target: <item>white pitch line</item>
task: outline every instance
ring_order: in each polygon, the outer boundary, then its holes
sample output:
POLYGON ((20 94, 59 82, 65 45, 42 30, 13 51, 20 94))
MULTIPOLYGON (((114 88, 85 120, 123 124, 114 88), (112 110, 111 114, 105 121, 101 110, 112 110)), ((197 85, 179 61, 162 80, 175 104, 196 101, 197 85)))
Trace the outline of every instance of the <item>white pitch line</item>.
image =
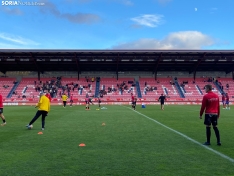
POLYGON ((135 112, 143 116, 148 119, 153 121, 158 124, 172 131, 177 134, 178 134, 183 137, 192 142, 197 144, 202 147, 203 147, 208 150, 209 150, 218 155, 232 162, 233 163, 234 163, 234 159, 217 151, 209 147, 204 145, 193 139, 185 135, 184 134, 177 131, 159 122, 158 121, 151 118, 145 115, 140 113, 140 112, 133 110, 130 108, 128 108, 135 112))

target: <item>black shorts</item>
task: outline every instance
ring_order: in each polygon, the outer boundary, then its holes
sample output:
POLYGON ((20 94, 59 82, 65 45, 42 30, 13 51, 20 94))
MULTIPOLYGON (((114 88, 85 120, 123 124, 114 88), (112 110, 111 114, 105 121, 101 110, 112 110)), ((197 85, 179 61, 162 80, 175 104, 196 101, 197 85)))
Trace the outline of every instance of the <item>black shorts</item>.
POLYGON ((89 105, 89 101, 85 101, 87 105, 88 103, 89 105))
POLYGON ((70 103, 73 103, 73 100, 70 100, 70 103))
POLYGON ((210 114, 205 114, 205 117, 204 124, 210 126, 212 123, 212 126, 217 126, 218 124, 218 115, 210 114))
POLYGON ((136 105, 136 101, 134 101, 133 100, 132 105, 136 105))
POLYGON ((100 103, 101 103, 101 101, 97 102, 100 103))
POLYGON ((3 112, 3 108, 0 108, 0 114, 4 113, 3 112))
POLYGON ((161 105, 164 105, 164 101, 159 103, 161 103, 161 105))

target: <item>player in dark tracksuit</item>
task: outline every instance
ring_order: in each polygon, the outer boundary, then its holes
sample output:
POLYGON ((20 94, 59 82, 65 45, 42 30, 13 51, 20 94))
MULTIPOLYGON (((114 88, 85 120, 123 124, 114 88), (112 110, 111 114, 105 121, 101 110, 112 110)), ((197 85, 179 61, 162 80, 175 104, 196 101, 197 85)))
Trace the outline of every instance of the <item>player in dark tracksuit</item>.
POLYGON ((100 108, 101 105, 101 100, 98 96, 98 104, 100 108))
POLYGON ((219 117, 220 117, 220 111, 219 98, 216 94, 212 92, 212 86, 210 85, 206 85, 205 88, 205 90, 207 94, 203 96, 202 105, 201 104, 200 115, 200 119, 202 119, 202 116, 205 110, 205 118, 204 123, 206 126, 206 133, 207 141, 203 144, 206 145, 210 145, 211 127, 210 129, 211 124, 212 124, 217 140, 217 145, 221 146, 220 138, 220 134, 217 126, 219 117))
POLYGON ((166 98, 162 93, 158 100, 159 101, 160 101, 161 106, 161 110, 164 110, 164 103, 166 99, 166 98))

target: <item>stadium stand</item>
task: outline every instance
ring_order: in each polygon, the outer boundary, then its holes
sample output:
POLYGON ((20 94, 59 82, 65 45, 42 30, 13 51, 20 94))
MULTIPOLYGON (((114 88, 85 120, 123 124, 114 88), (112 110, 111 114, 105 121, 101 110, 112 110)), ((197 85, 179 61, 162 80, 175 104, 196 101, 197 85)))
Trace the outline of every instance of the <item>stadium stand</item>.
POLYGON ((16 50, 12 50, 0 49, 0 53, 1 69, 0 76, 3 77, 0 81, 2 85, 0 89, 1 93, 6 101, 37 101, 39 92, 45 89, 49 90, 54 102, 60 101, 61 93, 65 92, 69 95, 72 94, 76 102, 81 102, 87 94, 94 97, 103 96, 102 101, 123 101, 128 102, 130 99, 130 92, 136 95, 140 101, 156 102, 160 94, 165 94, 168 101, 175 102, 200 102, 205 92, 203 87, 207 84, 212 84, 214 92, 220 95, 224 92, 229 93, 231 102, 234 93, 233 89, 234 85, 234 62, 233 58, 234 54, 233 50, 16 50), (94 79, 100 77, 100 82, 94 79), (62 79, 58 80, 61 75, 62 79), (17 80, 16 84, 12 83, 17 80))
MULTIPOLYGON (((59 102, 63 92, 67 93, 68 95, 72 94, 75 102, 82 102, 87 94, 90 96, 94 97, 95 93, 95 90, 99 90, 97 95, 102 98, 102 101, 113 102, 130 101, 131 97, 131 92, 138 97, 137 87, 136 89, 135 80, 133 77, 119 78, 117 81, 116 78, 106 78, 102 77, 100 80, 100 85, 99 89, 96 89, 96 80, 93 80, 85 78, 80 78, 78 81, 77 78, 61 78, 61 85, 56 85, 56 94, 51 94, 53 102, 59 102)), ((181 98, 178 93, 177 89, 173 82, 173 78, 172 77, 153 79, 155 78, 149 78, 139 78, 140 89, 142 96, 139 100, 145 101, 156 102, 158 98, 162 93, 166 95, 168 101, 200 101, 205 93, 204 88, 205 84, 212 84, 214 92, 218 94, 221 98, 221 93, 217 87, 214 80, 208 82, 207 78, 197 78, 194 82, 193 78, 185 77, 178 78, 178 82, 182 91, 184 92, 185 98, 181 98)), ((56 81, 55 77, 51 78, 41 78, 39 82, 36 78, 22 78, 18 86, 9 99, 7 97, 11 91, 14 85, 16 78, 1 78, 0 80, 2 85, 0 89, 4 99, 11 101, 31 101, 35 102, 38 100, 40 91, 43 90, 43 84, 47 83, 51 83, 51 81, 56 81), (3 86, 6 85, 10 87, 4 88, 3 86)), ((234 81, 230 78, 219 78, 218 84, 225 85, 222 87, 224 92, 229 93, 231 102, 233 99, 232 97, 234 93, 234 81), (228 87, 225 86, 228 84, 228 87)))
POLYGON ((14 85, 14 83, 16 79, 14 78, 0 78, 1 85, 0 87, 0 91, 4 99, 5 98, 6 98, 10 92, 14 85))
POLYGON ((114 100, 114 99, 118 101, 121 100, 127 100, 127 102, 130 98, 130 93, 134 93, 132 94, 136 95, 136 89, 134 83, 134 78, 119 78, 118 80, 115 78, 101 78, 100 83, 100 87, 99 96, 102 97, 107 98, 109 101, 110 99, 114 100))

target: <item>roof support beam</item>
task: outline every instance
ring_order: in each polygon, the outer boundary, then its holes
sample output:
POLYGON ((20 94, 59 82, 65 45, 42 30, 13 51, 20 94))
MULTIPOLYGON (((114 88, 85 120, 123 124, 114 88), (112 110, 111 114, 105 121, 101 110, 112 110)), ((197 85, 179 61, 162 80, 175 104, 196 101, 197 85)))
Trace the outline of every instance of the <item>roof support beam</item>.
POLYGON ((116 72, 116 77, 118 81, 118 73, 119 61, 119 55, 118 53, 117 59, 116 72))
POLYGON ((79 80, 80 69, 79 68, 79 61, 77 57, 77 54, 75 52, 74 57, 75 55, 75 59, 77 70, 77 79, 79 80))
POLYGON ((158 66, 162 57, 162 52, 161 54, 158 58, 156 64, 155 62, 155 67, 154 72, 155 80, 157 80, 157 76, 158 66))
POLYGON ((205 58, 206 54, 205 52, 202 57, 201 55, 202 58, 200 59, 198 59, 198 61, 194 68, 193 69, 192 73, 190 70, 189 74, 193 73, 193 77, 195 81, 196 77, 196 72, 198 67, 201 63, 204 58, 205 58))
POLYGON ((32 57, 33 62, 37 69, 38 75, 38 79, 40 82, 40 72, 41 72, 39 67, 36 62, 36 60, 33 55, 34 54, 30 53, 31 59, 32 57))
POLYGON ((40 71, 38 71, 38 79, 40 82, 40 71))

